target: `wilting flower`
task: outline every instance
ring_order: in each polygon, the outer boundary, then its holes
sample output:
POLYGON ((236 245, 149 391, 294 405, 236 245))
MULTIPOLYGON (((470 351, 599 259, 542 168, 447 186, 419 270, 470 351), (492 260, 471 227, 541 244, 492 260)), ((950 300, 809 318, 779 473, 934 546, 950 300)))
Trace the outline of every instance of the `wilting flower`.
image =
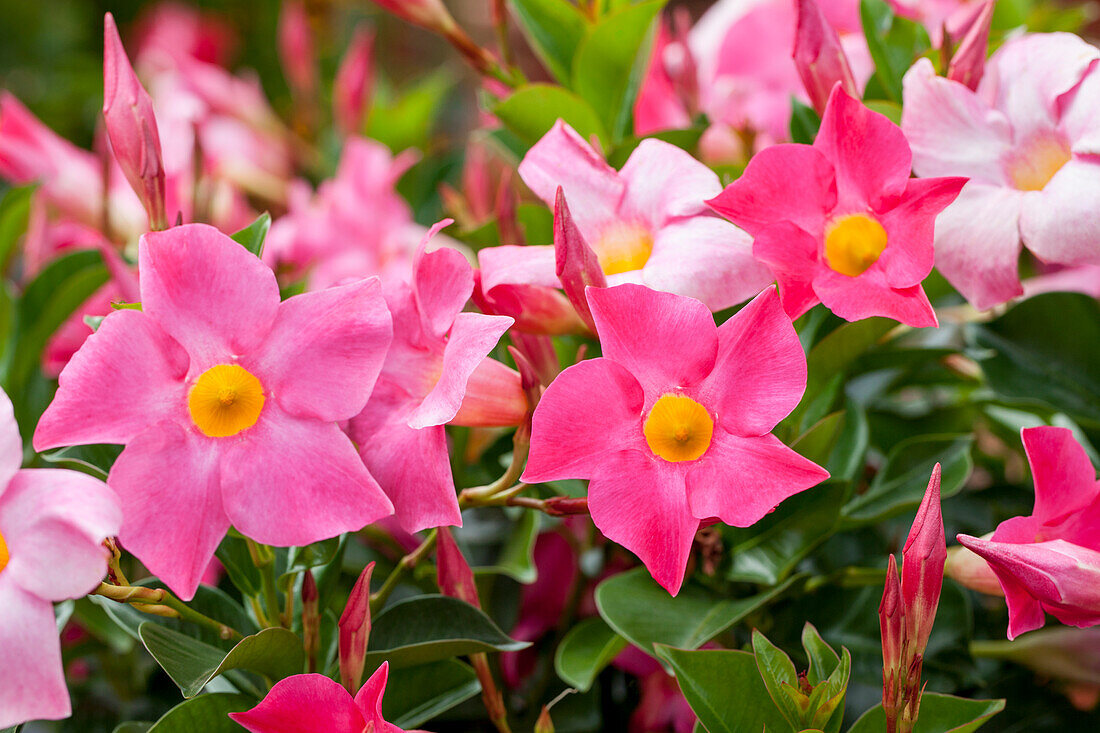
POLYGON ((0 646, 3 650, 3 662, 0 666, 0 727, 9 727, 33 719, 62 719, 71 714, 52 602, 84 596, 96 587, 106 573, 108 555, 102 540, 117 533, 121 517, 116 498, 103 482, 81 472, 55 469, 20 469, 23 450, 10 399, 0 391, 0 646))
POLYGON ((232 719, 252 733, 284 733, 291 730, 298 731, 322 730, 328 733, 402 733, 402 729, 386 721, 382 715, 382 701, 388 678, 389 662, 383 662, 354 697, 338 683, 320 674, 307 674, 291 676, 276 683, 261 703, 247 712, 228 714, 232 719))
POLYGON ((763 292, 718 329, 705 305, 692 299, 629 284, 606 289, 588 288, 588 297, 604 357, 583 361, 565 370, 547 389, 534 413, 530 456, 522 480, 529 483, 570 478, 590 479, 588 505, 594 522, 604 535, 638 555, 658 583, 675 595, 681 585, 693 540, 702 520, 715 516, 733 526, 750 526, 788 497, 825 480, 827 472, 784 445, 769 432, 798 403, 805 388, 806 360, 791 323, 782 311, 774 288, 763 292))
POLYGON ((1066 624, 1083 627, 1100 624, 1100 482, 1086 453, 1067 428, 1045 427, 1025 428, 1022 433, 1024 447, 1035 482, 1035 506, 1032 515, 1013 518, 999 524, 990 541, 959 534, 962 544, 988 561, 1000 581, 1008 606, 1009 616, 1008 639, 1045 625, 1044 610, 1066 624))
POLYGON ((387 304, 393 316, 394 338, 377 384, 364 410, 350 422, 349 429, 364 461, 394 504, 396 517, 406 531, 461 523, 446 444, 445 424, 478 425, 519 425, 528 410, 517 372, 486 356, 513 322, 511 318, 461 312, 473 289, 473 271, 461 253, 445 247, 426 254, 427 241, 445 223, 440 223, 425 236, 415 257, 411 285, 393 277, 384 286, 387 304))
POLYGON ((930 61, 922 59, 905 74, 902 128, 913 149, 913 168, 919 176, 963 175, 971 178, 954 203, 938 218, 935 231, 936 267, 977 308, 986 309, 1022 294, 1017 263, 1023 246, 1045 262, 1064 264, 1100 264, 1100 220, 1094 214, 1100 204, 1100 136, 1100 74, 1095 68, 1100 51, 1070 33, 1028 35, 1008 41, 988 61, 975 91, 961 83, 936 76, 930 61))
POLYGON ((772 268, 787 312, 794 319, 820 301, 839 316, 851 321, 884 315, 915 327, 935 326, 938 320, 920 284, 933 268, 933 232, 937 214, 956 197, 966 180, 962 178, 910 179, 910 150, 900 129, 882 115, 871 111, 837 86, 830 99, 814 145, 775 145, 753 157, 743 175, 708 204, 754 235, 753 254, 772 268))
POLYGON ((123 503, 122 543, 179 595, 190 599, 211 556, 230 525, 262 543, 298 546, 359 528, 392 511, 392 506, 336 423, 356 415, 367 402, 391 337, 391 326, 377 279, 280 300, 274 274, 257 258, 211 226, 187 225, 144 236, 139 245, 141 310, 125 309, 110 313, 62 372, 58 393, 38 424, 34 443, 37 450, 65 445, 109 443, 126 445, 107 478, 123 503))

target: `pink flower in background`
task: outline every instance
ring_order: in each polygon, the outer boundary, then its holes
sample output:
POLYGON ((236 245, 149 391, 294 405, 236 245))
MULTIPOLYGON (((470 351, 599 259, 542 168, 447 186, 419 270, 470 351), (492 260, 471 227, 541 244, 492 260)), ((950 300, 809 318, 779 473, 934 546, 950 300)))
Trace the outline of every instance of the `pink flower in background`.
POLYGON ((275 275, 252 254, 210 226, 188 225, 144 236, 139 247, 142 310, 122 309, 107 316, 61 373, 59 392, 40 420, 35 435, 35 450, 75 444, 115 443, 127 446, 109 472, 108 484, 120 495, 124 516, 119 540, 174 591, 188 600, 229 525, 268 545, 302 545, 361 527, 391 512, 393 508, 336 423, 356 415, 366 403, 392 335, 378 280, 366 280, 280 302, 275 275))
POLYGON ((936 48, 943 43, 943 34, 945 25, 949 35, 955 35, 956 31, 974 17, 975 9, 982 4, 982 0, 887 0, 897 14, 923 24, 936 48))
POLYGON ((1100 624, 1100 482, 1087 454, 1067 428, 1037 427, 1022 429, 1023 443, 1035 483, 1035 505, 1032 515, 1012 518, 1001 523, 989 541, 959 534, 961 544, 987 560, 1000 581, 1009 609, 1008 639, 1043 626, 1046 611, 1066 624, 1083 627, 1100 624))
POLYGON ((392 501, 400 526, 410 532, 437 526, 462 524, 448 457, 445 424, 482 425, 518 425, 528 412, 518 373, 487 356, 513 322, 511 318, 462 312, 473 290, 473 271, 461 253, 445 247, 425 254, 428 238, 449 221, 438 223, 423 239, 414 261, 411 284, 396 278, 385 281, 385 299, 393 318, 394 337, 378 381, 367 405, 349 424, 349 433, 358 445, 362 459, 392 501))
POLYGON ((341 62, 334 81, 332 93, 333 117, 341 133, 347 136, 358 134, 369 106, 374 82, 373 53, 375 35, 373 30, 363 28, 356 31, 341 62))
POLYGON ((823 481, 829 473, 782 444, 769 431, 798 404, 806 385, 806 357, 773 288, 765 291, 718 328, 704 304, 692 299, 629 284, 606 289, 588 288, 588 297, 604 357, 580 362, 566 370, 548 387, 534 413, 530 455, 522 480, 529 483, 571 478, 590 479, 588 503, 594 523, 604 535, 637 554, 658 583, 674 594, 679 591, 695 533, 703 520, 714 516, 733 526, 750 526, 788 497, 823 481))
POLYGON ((1094 214, 1100 206, 1100 117, 1100 72, 1096 71, 1097 49, 1071 34, 1055 33, 1027 35, 1007 41, 986 63, 985 72, 975 91, 960 83, 936 76, 930 61, 920 60, 905 74, 902 128, 913 149, 913 170, 920 176, 962 175, 971 178, 954 203, 938 218, 936 228, 936 268, 977 308, 986 309, 1022 294, 1017 264, 1023 246, 1045 262, 1069 265, 1100 264, 1100 219, 1094 214))
POLYGON ((138 55, 159 51, 222 66, 229 62, 230 53, 237 44, 237 40, 231 27, 217 15, 200 12, 195 7, 176 2, 161 2, 143 11, 137 23, 136 31, 138 55))
POLYGON ((909 179, 911 154, 901 130, 882 115, 871 111, 837 87, 829 100, 817 138, 812 146, 787 144, 765 149, 751 160, 743 175, 708 204, 754 235, 753 253, 773 270, 787 314, 796 319, 819 301, 840 317, 852 321, 875 316, 886 316, 915 327, 935 326, 938 320, 920 284, 933 268, 933 232, 937 214, 954 199, 965 182, 963 178, 909 179))
POLYGON ((62 719, 72 714, 63 668, 53 602, 84 596, 95 588, 106 573, 108 554, 102 543, 119 530, 120 514, 116 498, 103 482, 80 472, 56 469, 21 469, 23 450, 10 399, 0 391, 0 646, 3 650, 3 662, 0 666, 0 726, 7 728, 34 719, 62 719))

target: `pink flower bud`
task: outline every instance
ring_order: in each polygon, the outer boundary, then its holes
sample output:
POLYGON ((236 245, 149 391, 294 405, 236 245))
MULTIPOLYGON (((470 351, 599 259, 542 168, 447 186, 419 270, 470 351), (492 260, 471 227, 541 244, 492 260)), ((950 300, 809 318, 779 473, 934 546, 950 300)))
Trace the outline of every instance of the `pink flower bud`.
POLYGON ((932 628, 941 592, 946 556, 946 542, 940 504, 940 490, 941 468, 938 462, 934 468, 925 494, 904 547, 901 586, 906 619, 908 649, 910 654, 923 654, 932 628))
POLYGON ((335 77, 333 89, 333 113, 336 122, 343 135, 354 135, 360 131, 373 86, 373 58, 374 32, 368 29, 360 29, 355 34, 346 52, 335 77))
POLYGON ((154 230, 167 229, 165 176, 159 136, 151 98, 139 81, 127 57, 112 15, 106 13, 104 29, 104 103, 103 110, 106 130, 115 156, 127 180, 143 203, 149 218, 150 227, 154 230))
POLYGON ((607 280, 595 253, 588 244, 574 222, 565 199, 562 187, 558 186, 557 190, 554 214, 554 236, 556 272, 565 293, 581 318, 591 331, 596 330, 585 292, 586 286, 607 287, 607 280))
POLYGON ((879 606, 880 628, 884 667, 884 674, 895 675, 902 666, 904 650, 904 627, 905 611, 901 596, 901 589, 895 557, 891 554, 889 559, 883 596, 879 606))
POLYGON ((528 403, 519 373, 501 362, 487 357, 480 362, 468 379, 465 393, 457 413, 450 423, 470 427, 499 427, 519 425, 525 421, 528 411, 528 403))
POLYGON ((444 595, 462 600, 480 609, 479 597, 473 573, 447 527, 440 527, 437 531, 437 582, 441 591, 444 595))
MULTIPOLYGON (((1004 594, 996 575, 985 560, 964 546, 954 546, 948 549, 945 567, 945 574, 961 585, 984 594, 1003 597, 1004 594)), ((993 533, 989 532, 980 539, 989 540, 993 533)))
POLYGON ((339 622, 339 665, 342 685, 354 696, 359 689, 365 664, 365 656, 371 627, 370 604, 370 580, 374 565, 373 561, 365 567, 353 588, 339 622))
POLYGON ((307 568, 304 572, 301 594, 302 616, 303 646, 306 655, 309 673, 315 672, 317 667, 317 655, 320 645, 320 624, 319 593, 311 570, 307 568))
POLYGON ((984 72, 988 42, 995 0, 987 0, 980 7, 970 21, 960 44, 952 57, 947 70, 947 78, 960 82, 972 90, 976 90, 984 72))
POLYGON ((841 46, 838 35, 815 0, 797 0, 797 24, 793 58, 798 71, 815 110, 820 114, 824 111, 833 87, 839 83, 848 94, 858 99, 859 93, 846 56, 841 46))
POLYGON ((304 4, 298 0, 284 0, 278 22, 277 36, 279 56, 285 76, 291 89, 295 94, 307 99, 313 96, 316 84, 316 59, 312 32, 304 4))
MULTIPOLYGON (((506 315, 515 319, 514 329, 531 333, 554 335, 585 332, 586 326, 566 297, 557 289, 541 285, 486 282, 483 259, 482 263, 483 269, 476 272, 476 286, 472 297, 481 311, 487 314, 506 315)), ((479 252, 479 259, 484 257, 487 249, 479 252)))
POLYGON ((456 27, 456 23, 444 5, 441 0, 373 0, 377 5, 396 16, 406 21, 432 31, 446 35, 452 32, 456 27))

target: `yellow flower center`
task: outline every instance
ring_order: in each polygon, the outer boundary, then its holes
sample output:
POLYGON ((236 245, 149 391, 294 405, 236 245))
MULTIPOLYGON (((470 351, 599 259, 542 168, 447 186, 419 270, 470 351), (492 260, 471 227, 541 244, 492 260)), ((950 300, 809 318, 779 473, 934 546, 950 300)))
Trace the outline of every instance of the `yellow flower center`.
POLYGON ((257 422, 265 401, 262 384, 253 374, 237 364, 222 364, 211 367, 201 374, 189 394, 188 405, 192 421, 208 437, 229 437, 249 428, 257 422))
POLYGON ((827 226, 825 234, 825 257, 830 268, 841 274, 853 277, 860 275, 875 263, 887 245, 887 233, 880 223, 872 217, 861 214, 852 214, 840 218, 827 226))
POLYGON ((10 559, 10 556, 8 548, 2 534, 0 534, 0 573, 4 570, 10 559))
POLYGON ((1072 158, 1070 149, 1061 141, 1056 138, 1043 137, 1038 138, 1023 146, 1019 154, 1009 165, 1009 175, 1016 189, 1026 191, 1041 191, 1053 177, 1072 158))
POLYGON ((692 461, 700 458, 710 446, 713 432, 713 420, 704 406, 689 397, 670 393, 661 396, 653 406, 644 422, 643 431, 647 443, 654 454, 670 462, 692 461))
POLYGON ((653 248, 653 235, 647 227, 636 223, 617 222, 604 230, 594 247, 599 263, 605 274, 612 275, 641 269, 649 259, 653 248))

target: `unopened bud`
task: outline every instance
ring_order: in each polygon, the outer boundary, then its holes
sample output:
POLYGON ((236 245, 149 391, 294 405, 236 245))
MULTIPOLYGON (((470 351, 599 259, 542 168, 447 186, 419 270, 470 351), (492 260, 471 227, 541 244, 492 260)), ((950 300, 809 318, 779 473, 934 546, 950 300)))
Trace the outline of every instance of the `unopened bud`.
POLYGON ((967 23, 964 35, 948 66, 947 78, 960 82, 972 90, 976 90, 983 75, 995 0, 986 0, 967 23))
POLYGON ((858 98, 859 94, 852 72, 836 31, 830 23, 815 0, 797 0, 797 22, 795 43, 793 53, 794 62, 815 110, 820 114, 824 111, 832 90, 838 83, 849 95, 858 98))
POLYGON ((317 70, 313 36, 305 6, 300 0, 284 0, 278 21, 277 35, 279 56, 287 82, 294 93, 304 99, 310 99, 315 91, 317 70))
POLYGON ((374 33, 366 29, 359 29, 352 40, 336 74, 333 89, 333 113, 336 122, 343 135, 353 135, 359 132, 370 100, 373 83, 373 55, 374 33))
POLYGON ((904 547, 901 584, 903 602, 905 606, 906 638, 910 654, 923 654, 932 629, 941 592, 946 558, 946 540, 940 504, 940 489, 941 467, 938 463, 934 466, 929 483, 904 547))
MULTIPOLYGON (((958 545, 948 549, 945 567, 945 574, 961 585, 984 594, 1004 597, 1004 592, 996 575, 990 567, 988 562, 978 555, 965 547, 958 545)), ((981 539, 986 540, 992 539, 993 532, 985 534, 981 539)))
POLYGON ((444 595, 462 600, 480 609, 480 602, 473 573, 447 526, 437 529, 437 582, 441 591, 444 595))
POLYGON ((307 660, 309 673, 315 672, 317 665, 317 653, 320 647, 320 626, 319 593, 311 570, 305 569, 303 576, 303 581, 301 593, 303 640, 303 646, 307 660))
POLYGON ((370 604, 370 578, 375 565, 372 561, 365 568, 353 587, 344 611, 339 620, 339 665, 342 685, 353 695, 358 692, 364 671, 366 651, 371 627, 370 604))
POLYGON ((535 733, 554 733, 555 728, 551 718, 550 713, 547 707, 543 706, 534 728, 535 733))
POLYGON ((590 330, 595 331, 595 326, 585 291, 588 286, 603 288, 607 286, 607 280, 595 253, 585 240, 573 219, 565 199, 563 188, 558 186, 554 211, 554 237, 556 273, 569 300, 590 330))

